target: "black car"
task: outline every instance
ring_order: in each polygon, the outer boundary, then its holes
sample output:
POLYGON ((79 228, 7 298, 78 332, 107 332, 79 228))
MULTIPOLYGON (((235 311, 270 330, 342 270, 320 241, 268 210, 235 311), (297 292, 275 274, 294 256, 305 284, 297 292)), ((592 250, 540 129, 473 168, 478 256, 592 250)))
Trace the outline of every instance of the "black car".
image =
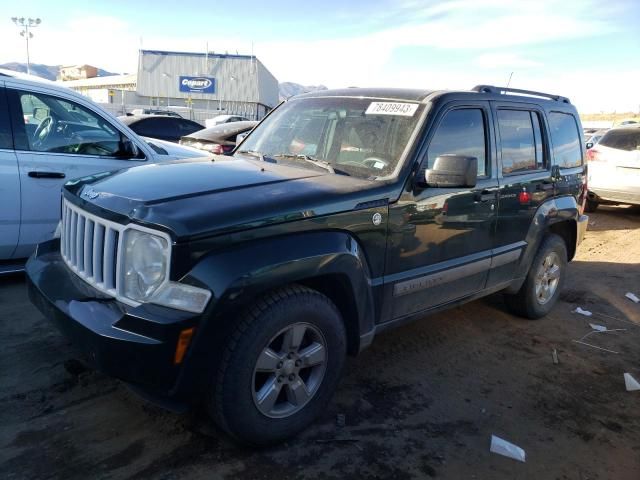
POLYGON ((156 115, 171 116, 179 118, 184 118, 180 114, 171 110, 156 109, 146 108, 141 108, 137 109, 133 109, 127 116, 144 115, 156 115))
POLYGON ((202 404, 220 427, 241 442, 260 445, 280 441, 308 427, 324 411, 338 384, 347 354, 357 355, 385 330, 500 290, 512 312, 532 320, 545 316, 556 303, 589 218, 582 214, 586 191, 579 115, 568 99, 556 95, 480 85, 470 91, 439 91, 392 89, 349 89, 314 92, 284 101, 261 122, 229 157, 138 167, 72 181, 63 188, 61 238, 41 244, 26 266, 30 298, 80 349, 90 365, 127 382, 165 406, 202 404))
POLYGON ((235 148, 238 135, 244 135, 259 123, 256 121, 237 121, 239 122, 225 123, 209 128, 204 129, 181 138, 179 144, 199 149, 216 154, 228 154, 235 148))
POLYGON ((194 121, 174 116, 150 114, 148 115, 142 115, 122 116, 118 117, 121 121, 139 135, 178 143, 181 137, 203 129, 203 126, 194 121))

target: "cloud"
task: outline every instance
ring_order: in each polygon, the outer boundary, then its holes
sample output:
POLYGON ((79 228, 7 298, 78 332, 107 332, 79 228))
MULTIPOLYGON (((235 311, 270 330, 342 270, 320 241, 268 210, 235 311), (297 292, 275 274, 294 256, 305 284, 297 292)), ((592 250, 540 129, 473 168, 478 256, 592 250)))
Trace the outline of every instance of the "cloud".
POLYGON ((524 58, 517 54, 513 53, 486 53, 488 54, 483 54, 477 57, 473 60, 473 64, 481 68, 488 69, 504 68, 509 69, 522 68, 541 67, 542 63, 532 60, 524 58))
MULTIPOLYGON (((593 94, 604 84, 619 85, 627 89, 628 104, 636 108, 640 100, 632 98, 636 89, 631 83, 615 81, 621 72, 599 74, 600 85, 591 81, 593 73, 587 65, 573 76, 556 74, 557 59, 546 58, 541 52, 546 48, 566 41, 613 32, 619 27, 608 16, 612 10, 621 18, 620 6, 613 5, 597 16, 592 15, 595 4, 591 1, 551 0, 525 1, 487 0, 483 1, 457 0, 425 4, 419 0, 389 1, 387 10, 378 8, 379 18, 384 20, 383 12, 391 21, 374 21, 377 26, 366 33, 338 38, 327 27, 325 39, 306 39, 301 36, 295 41, 282 41, 276 37, 256 39, 250 29, 239 29, 237 35, 217 35, 206 32, 191 34, 188 29, 145 32, 141 40, 143 19, 108 16, 78 16, 55 28, 45 20, 35 33, 31 48, 32 62, 52 64, 88 63, 116 72, 136 72, 139 48, 185 51, 204 51, 206 46, 217 52, 250 53, 255 39, 255 54, 280 81, 293 81, 305 84, 324 84, 330 87, 359 86, 396 86, 438 88, 467 88, 480 83, 504 84, 510 71, 515 71, 512 86, 550 91, 571 96, 574 91, 588 108, 607 109, 606 104, 619 109, 624 100, 622 93, 614 99, 610 94, 601 103, 593 100, 603 96, 593 94), (414 59, 397 60, 403 48, 423 52, 414 59), (439 63, 430 60, 434 58, 448 56, 449 62, 439 63), (535 56, 522 55, 524 48, 536 51, 535 56), (586 85, 592 89, 590 97, 586 85)), ((0 62, 24 60, 24 42, 15 29, 1 28, 0 33, 0 62)), ((637 79, 636 71, 629 71, 630 78, 637 79)))

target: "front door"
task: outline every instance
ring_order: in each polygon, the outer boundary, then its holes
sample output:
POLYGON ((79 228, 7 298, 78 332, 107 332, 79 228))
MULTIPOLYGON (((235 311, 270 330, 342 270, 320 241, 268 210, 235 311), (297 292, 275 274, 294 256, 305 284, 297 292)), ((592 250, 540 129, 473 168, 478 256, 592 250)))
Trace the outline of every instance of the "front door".
POLYGON ((21 192, 21 223, 18 244, 13 257, 20 258, 29 256, 37 244, 52 238, 61 214, 61 188, 67 181, 101 172, 120 169, 140 164, 140 162, 118 158, 122 135, 113 125, 91 110, 70 100, 41 92, 6 88, 12 120, 15 146, 19 169, 21 192))
POLYGON ((422 169, 431 167, 436 157, 446 154, 472 156, 478 158, 478 178, 476 186, 471 188, 406 188, 398 202, 390 206, 388 250, 385 274, 386 294, 391 296, 392 311, 387 316, 395 319, 469 295, 484 288, 491 262, 491 251, 494 239, 498 182, 493 167, 493 142, 491 138, 491 113, 487 102, 460 105, 450 104, 439 116, 435 130, 422 157, 422 169))

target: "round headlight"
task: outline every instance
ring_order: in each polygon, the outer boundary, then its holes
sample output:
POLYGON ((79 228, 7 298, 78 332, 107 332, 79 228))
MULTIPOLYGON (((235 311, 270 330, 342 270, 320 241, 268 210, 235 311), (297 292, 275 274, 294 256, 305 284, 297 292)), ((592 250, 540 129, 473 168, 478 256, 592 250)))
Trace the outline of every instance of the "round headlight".
POLYGON ((147 301, 165 280, 167 273, 167 250, 168 246, 166 240, 157 236, 135 230, 130 230, 125 233, 124 278, 124 296, 137 301, 147 301))

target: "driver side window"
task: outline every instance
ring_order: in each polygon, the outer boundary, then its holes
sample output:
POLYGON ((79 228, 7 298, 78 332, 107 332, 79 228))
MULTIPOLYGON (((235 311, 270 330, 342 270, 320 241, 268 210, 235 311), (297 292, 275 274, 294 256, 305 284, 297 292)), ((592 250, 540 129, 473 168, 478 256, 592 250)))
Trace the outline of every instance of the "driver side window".
POLYGON ((120 150, 121 136, 120 132, 92 111, 72 101, 36 92, 14 91, 16 101, 12 102, 19 115, 14 117, 19 122, 18 129, 24 124, 24 129, 21 133, 22 140, 18 148, 32 151, 83 155, 116 156, 120 150))

